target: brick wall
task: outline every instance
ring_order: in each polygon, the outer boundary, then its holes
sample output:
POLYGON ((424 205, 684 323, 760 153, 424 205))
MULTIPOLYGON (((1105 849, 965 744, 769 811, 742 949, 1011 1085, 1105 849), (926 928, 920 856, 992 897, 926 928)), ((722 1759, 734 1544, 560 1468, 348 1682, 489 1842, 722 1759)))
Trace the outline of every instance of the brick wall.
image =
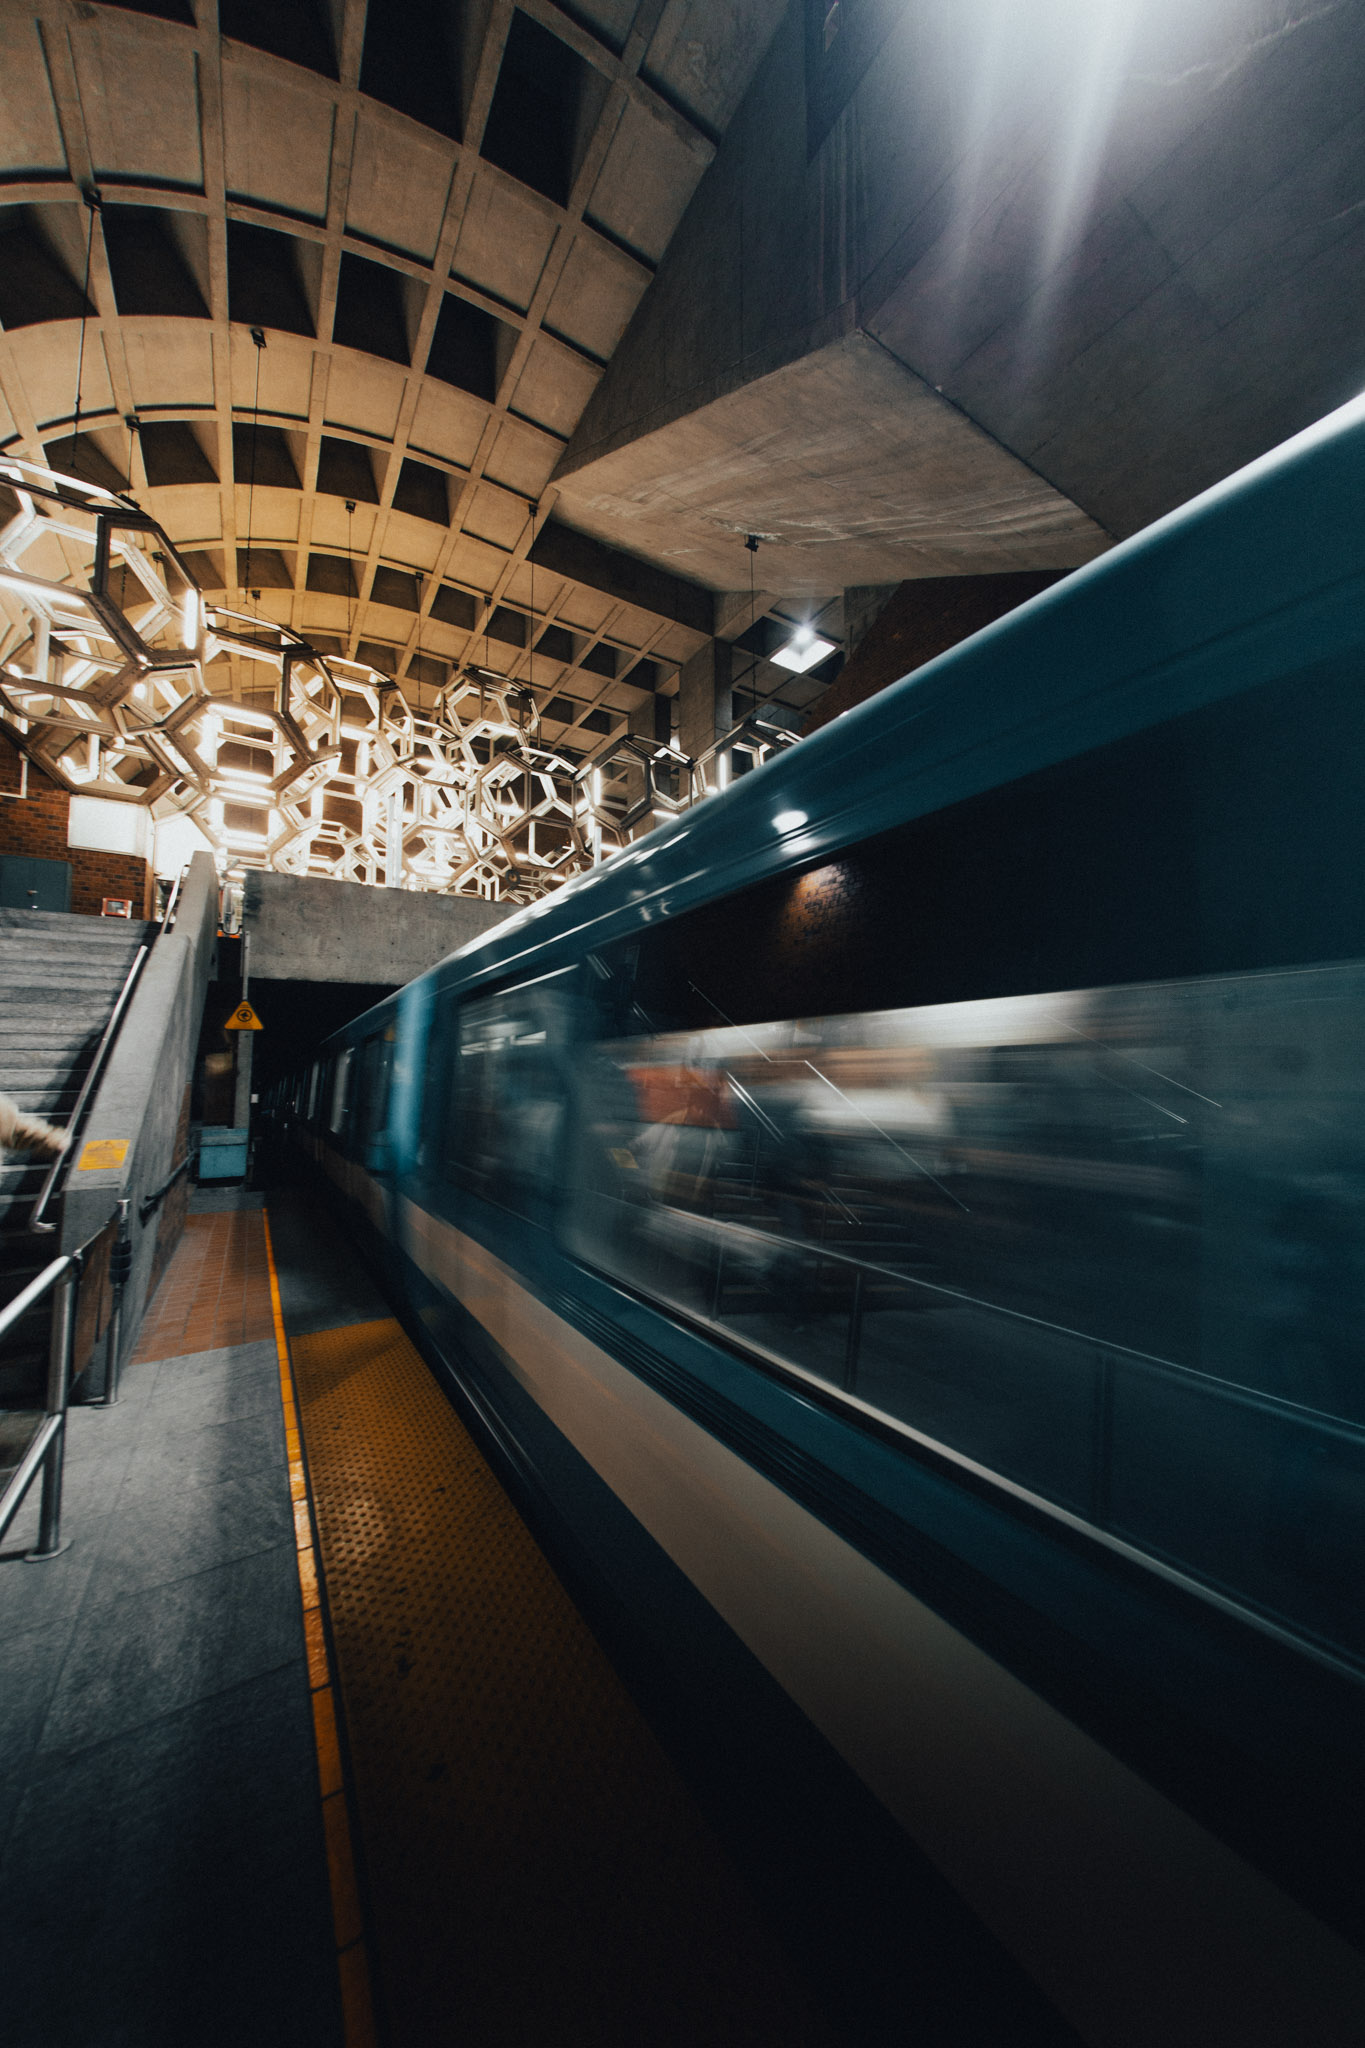
MULTIPOLYGON (((69 795, 30 763, 27 798, 21 801, 0 796, 0 853, 72 862, 71 911, 99 915, 103 898, 132 899, 134 917, 149 917, 152 905, 152 870, 150 864, 137 856, 67 847, 69 795)), ((21 760, 15 747, 0 733, 0 792, 17 792, 21 781, 21 760)))
POLYGON ((1029 571, 906 580, 879 613, 829 689, 815 701, 801 725, 802 736, 809 736, 841 713, 861 703, 1059 580, 1060 572, 1029 571))

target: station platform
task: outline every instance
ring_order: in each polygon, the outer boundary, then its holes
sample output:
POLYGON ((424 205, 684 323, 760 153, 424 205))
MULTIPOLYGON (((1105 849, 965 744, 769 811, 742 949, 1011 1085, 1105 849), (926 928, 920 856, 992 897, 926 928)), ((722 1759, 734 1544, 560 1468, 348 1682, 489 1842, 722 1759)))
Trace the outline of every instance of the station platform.
POLYGON ((203 1192, 146 1316, 118 1406, 71 1411, 63 1555, 29 1564, 31 1506, 9 1530, 0 1562, 0 1951, 0 2029, 11 2048, 289 2042, 292 2048, 440 2048, 440 2044, 767 2044, 819 2048, 840 2038, 522 1519, 352 1249, 312 1197, 203 1192))

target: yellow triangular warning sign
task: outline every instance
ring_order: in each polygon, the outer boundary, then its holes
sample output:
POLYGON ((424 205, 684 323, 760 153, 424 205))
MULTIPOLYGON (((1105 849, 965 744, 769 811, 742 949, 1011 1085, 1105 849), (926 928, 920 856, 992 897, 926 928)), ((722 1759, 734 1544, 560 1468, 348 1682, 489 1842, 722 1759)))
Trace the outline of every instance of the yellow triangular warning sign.
POLYGON ((262 1030, 263 1026, 253 1007, 249 1003, 244 1001, 237 1006, 231 1014, 225 1025, 225 1030, 262 1030))

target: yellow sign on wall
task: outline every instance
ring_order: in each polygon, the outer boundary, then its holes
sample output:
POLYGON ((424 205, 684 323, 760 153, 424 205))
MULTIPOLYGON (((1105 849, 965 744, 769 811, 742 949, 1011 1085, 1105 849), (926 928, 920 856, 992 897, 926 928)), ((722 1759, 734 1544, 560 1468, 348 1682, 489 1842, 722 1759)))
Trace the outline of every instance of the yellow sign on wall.
POLYGON ((262 1030, 263 1026, 252 1006, 244 1001, 238 1005, 229 1018, 224 1028, 228 1030, 262 1030))
POLYGON ((123 1165, 131 1141, 124 1139, 89 1140, 83 1147, 78 1167, 78 1171, 97 1170, 115 1168, 123 1165))

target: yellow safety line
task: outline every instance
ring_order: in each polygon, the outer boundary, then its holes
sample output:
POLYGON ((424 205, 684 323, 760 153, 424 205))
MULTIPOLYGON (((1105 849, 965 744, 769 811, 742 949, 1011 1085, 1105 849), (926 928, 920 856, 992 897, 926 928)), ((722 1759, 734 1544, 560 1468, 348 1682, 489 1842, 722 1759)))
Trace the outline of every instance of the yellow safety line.
POLYGON ((276 1341, 299 1578, 302 1599, 315 1738, 340 1985, 345 2048, 375 2048, 376 2039, 369 1971, 349 1820, 343 1785, 333 1683, 322 1619, 321 1600, 296 1399, 268 1217, 262 1210, 276 1341))

